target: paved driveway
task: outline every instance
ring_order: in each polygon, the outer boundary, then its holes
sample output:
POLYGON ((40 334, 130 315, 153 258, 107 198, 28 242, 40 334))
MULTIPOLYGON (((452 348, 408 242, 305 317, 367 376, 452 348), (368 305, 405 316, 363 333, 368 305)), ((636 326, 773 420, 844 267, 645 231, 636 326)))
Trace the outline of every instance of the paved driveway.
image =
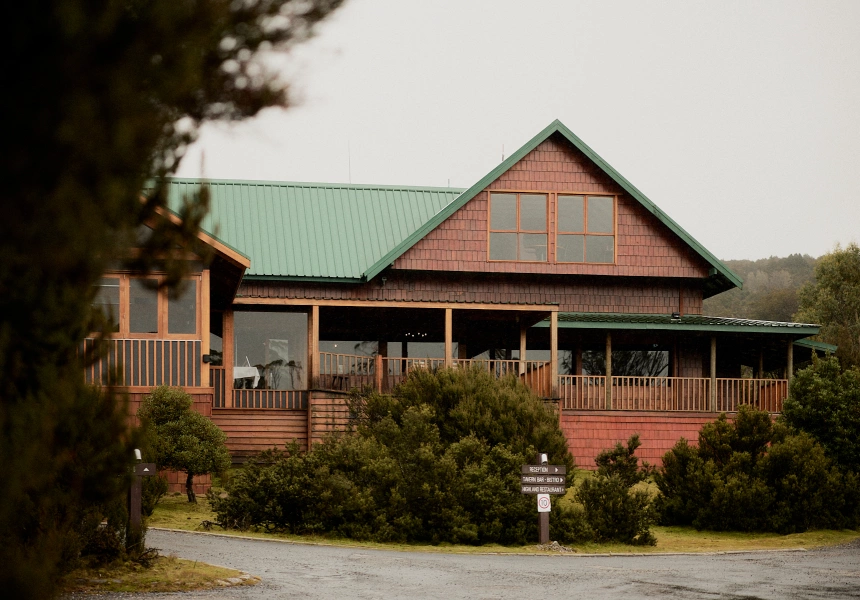
MULTIPOLYGON (((258 586, 193 593, 136 596, 140 598, 225 599, 375 599, 426 598, 446 600, 465 599, 593 599, 597 598, 730 599, 860 598, 860 543, 814 551, 745 553, 716 555, 628 556, 594 557, 571 555, 547 556, 467 555, 384 551, 294 544, 150 530, 147 542, 163 553, 230 567, 260 576, 264 581, 258 586)), ((127 594, 112 594, 108 598, 133 598, 127 594)))

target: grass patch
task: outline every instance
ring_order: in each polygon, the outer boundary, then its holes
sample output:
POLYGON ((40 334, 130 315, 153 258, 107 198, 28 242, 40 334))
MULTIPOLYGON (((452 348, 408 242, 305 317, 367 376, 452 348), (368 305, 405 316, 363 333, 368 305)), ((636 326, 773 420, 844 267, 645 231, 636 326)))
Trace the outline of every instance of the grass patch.
POLYGON ((84 567, 77 569, 65 577, 61 585, 62 593, 135 592, 169 592, 188 591, 222 587, 226 584, 233 585, 252 585, 258 583, 259 579, 252 577, 237 581, 244 574, 235 570, 170 556, 156 558, 148 569, 134 563, 119 563, 103 567, 94 568, 84 567))
MULTIPOLYGON (((656 526, 652 529, 657 539, 657 545, 652 547, 640 547, 614 543, 599 544, 591 543, 573 546, 579 553, 631 553, 720 552, 804 548, 808 549, 841 544, 860 538, 860 531, 846 530, 839 531, 819 530, 783 536, 778 534, 698 531, 689 527, 664 527, 656 526)), ((278 539, 292 542, 407 551, 468 553, 472 554, 489 553, 542 553, 533 546, 504 546, 493 544, 478 546, 443 544, 438 545, 379 543, 359 541, 315 535, 303 536, 250 530, 243 532, 232 530, 223 530, 215 525, 211 531, 223 534, 265 539, 278 539)), ((205 497, 198 497, 198 505, 190 504, 184 495, 174 495, 163 498, 148 522, 149 526, 191 531, 205 531, 201 523, 205 521, 216 522, 217 518, 211 510, 205 497)), ((573 502, 572 488, 566 496, 556 501, 573 502)), ((577 474, 577 482, 581 482, 589 474, 577 474)))

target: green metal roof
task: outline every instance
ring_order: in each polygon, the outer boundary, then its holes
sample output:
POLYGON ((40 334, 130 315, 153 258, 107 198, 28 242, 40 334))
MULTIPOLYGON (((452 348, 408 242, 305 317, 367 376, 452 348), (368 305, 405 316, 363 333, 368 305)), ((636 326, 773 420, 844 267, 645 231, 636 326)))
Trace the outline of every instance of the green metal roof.
POLYGON ((400 244, 394 248, 368 272, 368 278, 372 278, 421 239, 523 158, 541 143, 554 134, 560 134, 583 153, 647 210, 677 235, 711 266, 711 273, 705 284, 705 298, 736 287, 742 288, 743 284, 742 279, 728 268, 611 166, 563 124, 557 119, 477 182, 443 210, 411 234, 400 244))
MULTIPOLYGON (((558 328, 645 330, 757 333, 776 333, 794 335, 805 337, 819 333, 819 325, 803 323, 781 322, 697 315, 685 315, 674 320, 671 315, 661 314, 585 313, 558 313, 558 328)), ((549 327, 549 320, 543 320, 534 327, 549 327)))
MULTIPOLYGON (((251 258, 251 266, 244 275, 248 280, 269 278, 323 281, 356 282, 369 279, 388 264, 384 258, 459 196, 463 189, 230 180, 205 180, 210 190, 210 212, 203 223, 203 228, 214 233, 228 245, 238 248, 251 258)), ((169 206, 177 208, 185 194, 193 193, 204 180, 175 178, 169 181, 169 206)))

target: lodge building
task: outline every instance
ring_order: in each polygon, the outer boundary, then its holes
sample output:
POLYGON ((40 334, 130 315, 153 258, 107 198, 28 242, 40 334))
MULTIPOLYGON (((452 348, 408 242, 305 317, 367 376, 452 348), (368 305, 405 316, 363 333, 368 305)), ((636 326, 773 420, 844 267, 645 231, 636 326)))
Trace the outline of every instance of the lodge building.
MULTIPOLYGON (((742 280, 557 120, 468 189, 248 181, 208 180, 211 209, 200 238, 212 247, 214 258, 208 266, 195 261, 185 294, 176 300, 153 290, 136 273, 110 272, 102 279, 96 302, 118 317, 109 355, 86 372, 89 381, 100 382, 108 366, 121 366, 121 384, 136 405, 152 387, 163 384, 184 387, 195 399, 195 407, 225 430, 234 460, 295 439, 304 447, 346 424, 345 396, 352 387, 373 386, 391 392, 411 369, 478 366, 500 376, 515 374, 555 408, 578 465, 589 468, 597 452, 638 431, 643 441, 639 456, 653 463, 682 436, 695 440, 700 425, 745 403, 779 413, 795 366, 832 347, 806 339, 820 331, 817 325, 703 316, 703 299, 742 286, 742 280)), ((199 180, 171 179, 171 206, 203 183, 199 180)))

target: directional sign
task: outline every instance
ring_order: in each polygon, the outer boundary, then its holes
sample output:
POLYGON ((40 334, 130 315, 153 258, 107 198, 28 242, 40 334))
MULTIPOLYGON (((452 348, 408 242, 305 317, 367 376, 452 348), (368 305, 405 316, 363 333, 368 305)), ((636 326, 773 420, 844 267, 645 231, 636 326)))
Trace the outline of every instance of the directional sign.
POLYGON ((547 512, 547 513, 551 511, 551 503, 549 494, 537 494, 537 509, 539 513, 547 512))
POLYGON ((521 483, 525 485, 564 485, 566 479, 564 475, 521 475, 521 483))
POLYGON ((156 463, 139 463, 135 465, 134 474, 140 476, 153 476, 157 474, 156 463))
POLYGON ((562 465, 522 465, 521 472, 524 475, 566 475, 566 466, 562 465))
POLYGON ((526 494, 558 494, 562 495, 566 493, 566 488, 562 485, 558 486, 550 485, 529 485, 521 484, 521 493, 526 494))

